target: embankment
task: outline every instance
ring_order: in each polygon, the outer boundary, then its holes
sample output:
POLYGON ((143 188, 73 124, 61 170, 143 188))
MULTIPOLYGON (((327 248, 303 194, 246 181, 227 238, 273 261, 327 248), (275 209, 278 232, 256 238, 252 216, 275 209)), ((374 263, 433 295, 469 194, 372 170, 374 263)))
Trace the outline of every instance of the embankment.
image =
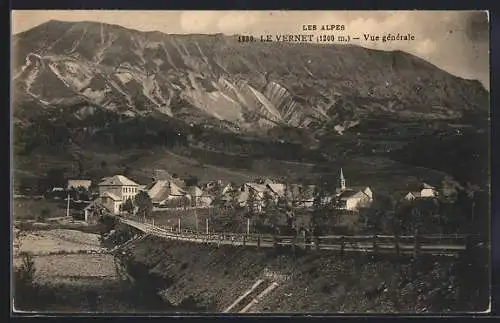
POLYGON ((155 238, 147 238, 131 244, 124 251, 122 261, 131 275, 142 283, 155 287, 165 301, 180 308, 191 308, 199 311, 222 312, 261 278, 278 282, 278 287, 253 306, 248 312, 379 312, 443 312, 479 309, 464 303, 460 296, 461 285, 459 277, 462 266, 458 259, 422 258, 417 262, 410 259, 389 259, 360 254, 341 257, 328 251, 293 251, 289 249, 259 249, 242 247, 192 244, 178 241, 167 241, 155 238))

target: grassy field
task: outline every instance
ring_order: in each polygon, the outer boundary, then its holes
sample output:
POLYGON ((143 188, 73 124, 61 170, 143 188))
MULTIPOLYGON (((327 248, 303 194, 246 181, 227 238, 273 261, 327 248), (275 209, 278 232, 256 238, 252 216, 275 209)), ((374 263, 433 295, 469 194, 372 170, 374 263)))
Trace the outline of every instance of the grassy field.
POLYGON ((48 210, 47 217, 61 217, 66 215, 66 206, 65 201, 62 200, 56 201, 41 199, 15 198, 13 201, 12 206, 13 220, 23 220, 34 219, 38 216, 40 216, 43 209, 48 210))
POLYGON ((29 252, 37 255, 59 253, 72 253, 89 250, 98 251, 102 250, 99 239, 99 235, 95 234, 87 233, 75 230, 59 229, 34 231, 30 231, 22 234, 20 230, 14 229, 14 242, 19 248, 15 248, 16 252, 29 252))

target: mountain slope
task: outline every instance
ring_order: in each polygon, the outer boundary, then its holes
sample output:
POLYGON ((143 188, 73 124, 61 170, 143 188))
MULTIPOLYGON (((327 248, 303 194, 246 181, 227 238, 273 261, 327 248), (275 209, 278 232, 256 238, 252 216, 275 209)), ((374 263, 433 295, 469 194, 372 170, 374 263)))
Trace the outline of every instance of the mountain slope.
POLYGON ((316 129, 329 122, 346 128, 367 116, 388 113, 405 118, 460 118, 465 111, 486 111, 488 107, 488 93, 478 82, 457 78, 414 56, 400 51, 388 52, 371 50, 355 46, 273 43, 238 43, 234 37, 220 35, 168 35, 157 32, 141 32, 103 23, 50 21, 12 37, 13 67, 15 97, 24 97, 46 108, 71 105, 76 97, 89 104, 130 115, 142 114, 155 111, 190 122, 199 122, 204 119, 236 131, 268 128, 278 125, 316 129))

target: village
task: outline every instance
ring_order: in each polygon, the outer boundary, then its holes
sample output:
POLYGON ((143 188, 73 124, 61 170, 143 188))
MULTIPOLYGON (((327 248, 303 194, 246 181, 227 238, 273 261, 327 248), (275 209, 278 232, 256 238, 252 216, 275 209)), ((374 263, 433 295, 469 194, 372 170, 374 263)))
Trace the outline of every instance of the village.
MULTIPOLYGON (((190 224, 190 215, 195 214, 196 221, 193 225, 198 231, 200 218, 209 217, 215 222, 219 221, 234 222, 243 219, 243 227, 249 234, 251 217, 270 222, 266 217, 272 210, 282 214, 286 219, 298 214, 310 214, 319 208, 324 211, 333 211, 348 219, 357 219, 361 211, 370 207, 374 202, 374 192, 370 186, 349 186, 342 169, 339 169, 338 184, 333 187, 315 185, 280 182, 269 178, 259 178, 252 182, 246 182, 239 185, 221 180, 211 181, 195 185, 172 175, 162 170, 155 170, 150 183, 140 184, 123 175, 116 175, 103 178, 96 184, 87 179, 69 179, 66 187, 53 187, 49 195, 57 199, 67 200, 67 217, 76 211, 85 222, 90 224, 97 223, 103 215, 126 216, 139 216, 138 199, 145 199, 151 206, 147 217, 151 217, 159 223, 180 226, 180 221, 190 224)), ((406 201, 413 201, 419 199, 434 199, 438 194, 436 188, 423 182, 419 190, 409 192, 401 198, 406 201)), ((259 226, 252 225, 254 231, 260 231, 259 226)), ((147 216, 141 212, 142 216, 147 216)))

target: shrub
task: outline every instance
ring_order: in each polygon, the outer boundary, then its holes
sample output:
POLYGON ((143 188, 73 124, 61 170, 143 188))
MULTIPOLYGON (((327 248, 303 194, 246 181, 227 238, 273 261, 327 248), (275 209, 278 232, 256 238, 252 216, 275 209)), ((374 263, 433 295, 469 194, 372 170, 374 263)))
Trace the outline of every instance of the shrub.
POLYGON ((36 287, 35 289, 34 279, 36 271, 35 264, 32 255, 26 252, 21 253, 22 261, 22 265, 14 271, 14 290, 15 302, 21 306, 21 307, 27 305, 28 302, 33 300, 36 293, 36 287))

